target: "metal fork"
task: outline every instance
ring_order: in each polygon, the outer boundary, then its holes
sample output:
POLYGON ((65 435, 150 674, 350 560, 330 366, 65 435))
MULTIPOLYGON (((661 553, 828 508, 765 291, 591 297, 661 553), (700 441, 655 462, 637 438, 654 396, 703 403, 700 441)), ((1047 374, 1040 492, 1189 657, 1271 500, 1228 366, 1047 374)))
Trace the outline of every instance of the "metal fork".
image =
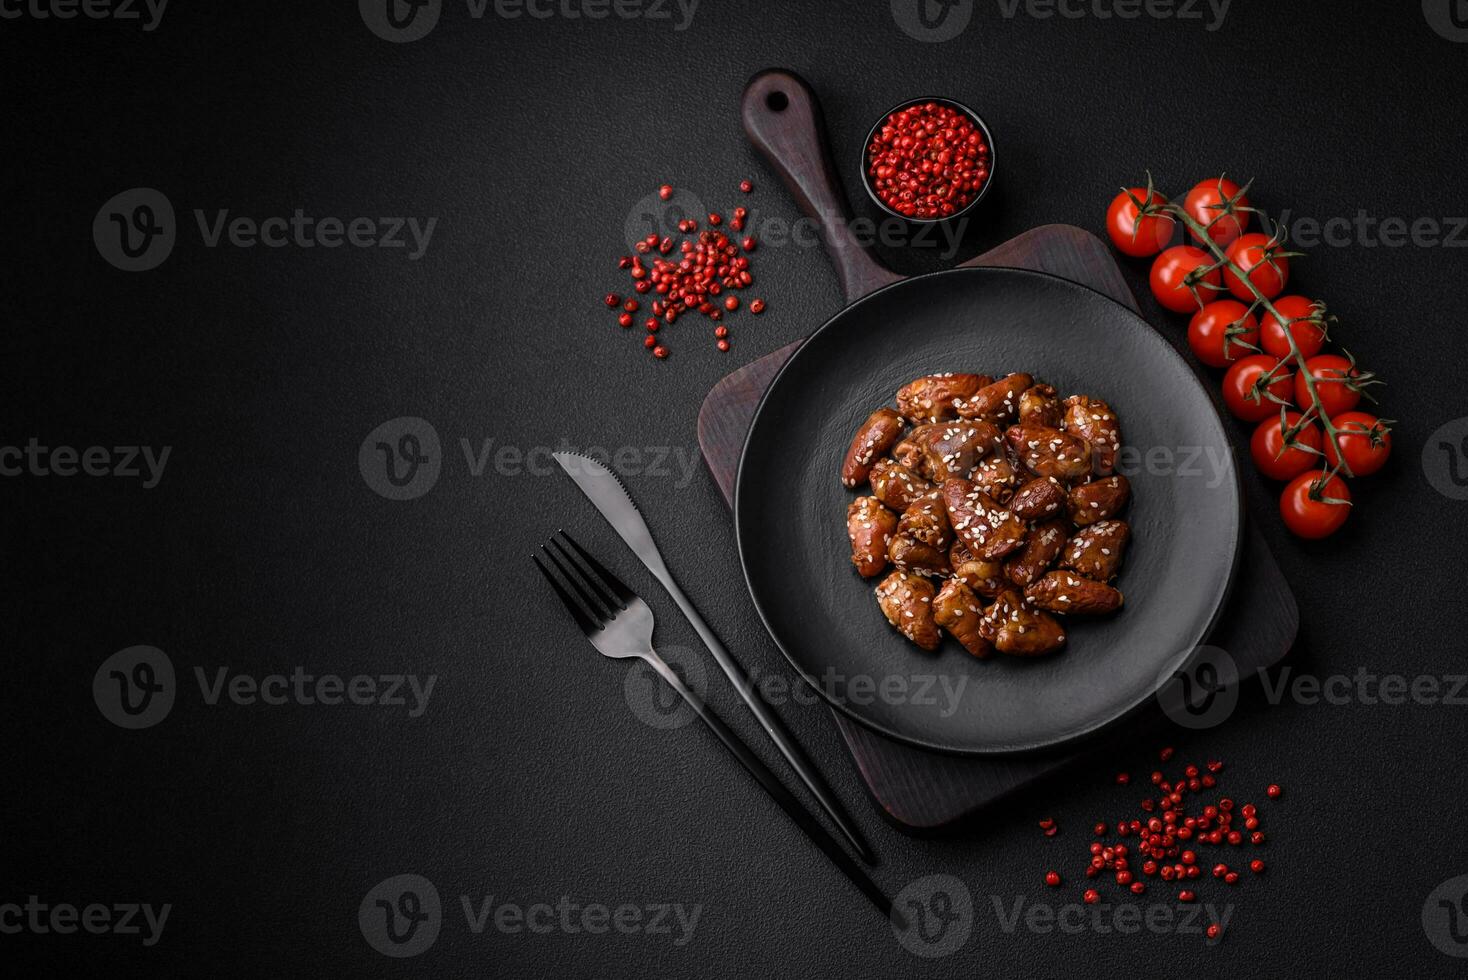
POLYGON ((679 695, 797 825, 885 916, 906 927, 891 901, 857 863, 722 720, 718 718, 655 651, 652 644, 654 617, 648 605, 563 531, 558 531, 541 549, 569 584, 569 590, 535 554, 531 558, 562 600, 570 614, 598 652, 612 659, 640 659, 648 663, 679 695), (571 555, 573 550, 581 565, 571 555))

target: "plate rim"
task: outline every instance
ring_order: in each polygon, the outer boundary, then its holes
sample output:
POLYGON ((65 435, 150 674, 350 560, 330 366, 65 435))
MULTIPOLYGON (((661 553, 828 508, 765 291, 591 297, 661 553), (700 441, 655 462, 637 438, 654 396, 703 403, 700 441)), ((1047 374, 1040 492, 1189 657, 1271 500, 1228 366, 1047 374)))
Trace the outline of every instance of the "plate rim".
POLYGON ((1233 446, 1221 411, 1187 360, 1140 312, 1090 286, 1065 277, 1034 269, 998 265, 958 267, 901 279, 878 288, 840 309, 808 336, 776 372, 763 391, 742 441, 736 475, 732 512, 735 541, 745 586, 765 632, 798 675, 832 708, 862 727, 897 742, 937 753, 969 757, 1014 755, 1049 750, 1107 731, 1139 713, 1169 681, 1194 660, 1215 630, 1232 594, 1242 556, 1245 514, 1243 487, 1237 465, 1230 468, 1229 486, 1233 487, 1235 501, 1231 555, 1225 581, 1196 640, 1170 669, 1159 671, 1159 681, 1150 692, 1129 707, 1076 730, 1043 740, 992 747, 952 746, 898 731, 864 716, 823 689, 789 651, 774 629, 752 585, 744 532, 741 505, 749 447, 772 392, 815 340, 849 313, 886 292, 943 276, 1007 274, 1058 282, 1090 294, 1136 318, 1177 361, 1189 380, 1200 389, 1231 454, 1233 446))

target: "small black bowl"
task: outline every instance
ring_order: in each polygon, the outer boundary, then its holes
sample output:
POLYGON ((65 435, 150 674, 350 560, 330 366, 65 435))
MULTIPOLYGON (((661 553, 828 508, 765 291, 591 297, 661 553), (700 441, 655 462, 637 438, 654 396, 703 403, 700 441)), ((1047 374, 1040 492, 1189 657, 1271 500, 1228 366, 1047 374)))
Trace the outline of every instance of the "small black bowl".
POLYGON ((872 201, 885 213, 914 224, 927 225, 953 221, 971 212, 987 195, 995 180, 997 173, 997 153, 991 131, 982 118, 970 107, 953 99, 943 98, 919 98, 905 101, 884 112, 870 129, 861 149, 861 171, 863 185, 872 201), (888 206, 876 193, 870 173, 869 150, 876 135, 891 116, 902 110, 928 103, 939 104, 957 111, 968 117, 983 136, 989 148, 989 172, 988 177, 972 201, 952 214, 939 218, 918 218, 905 215, 888 206))

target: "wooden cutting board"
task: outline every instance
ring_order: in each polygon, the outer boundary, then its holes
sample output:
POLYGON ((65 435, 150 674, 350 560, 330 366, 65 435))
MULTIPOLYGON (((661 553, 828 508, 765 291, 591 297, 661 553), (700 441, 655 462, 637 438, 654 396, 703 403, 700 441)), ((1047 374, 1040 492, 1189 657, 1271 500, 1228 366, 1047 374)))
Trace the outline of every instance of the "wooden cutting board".
MULTIPOLYGON (((1052 750, 1003 756, 966 757, 921 750, 872 732, 833 709, 831 714, 872 796, 892 823, 911 832, 932 832, 964 822, 988 806, 1060 772, 1084 758, 1114 750, 1169 722, 1159 707, 1117 729, 1052 750)), ((826 148, 815 94, 794 74, 777 70, 756 75, 744 93, 743 114, 746 131, 780 175, 804 211, 822 222, 827 246, 849 302, 902 277, 884 268, 844 232, 848 210, 826 148)), ((1244 679, 1279 661, 1289 651, 1298 630, 1298 611, 1292 594, 1258 529, 1249 525, 1231 601, 1209 643, 1228 652, 1244 679)), ((1079 282, 1137 311, 1137 304, 1108 248, 1092 234, 1070 225, 1047 225, 1023 234, 962 265, 1032 269, 1079 282)), ((698 416, 698 436, 704 459, 727 502, 732 506, 735 478, 745 438, 759 402, 776 373, 800 345, 798 341, 769 354, 722 379, 708 394, 698 416)))

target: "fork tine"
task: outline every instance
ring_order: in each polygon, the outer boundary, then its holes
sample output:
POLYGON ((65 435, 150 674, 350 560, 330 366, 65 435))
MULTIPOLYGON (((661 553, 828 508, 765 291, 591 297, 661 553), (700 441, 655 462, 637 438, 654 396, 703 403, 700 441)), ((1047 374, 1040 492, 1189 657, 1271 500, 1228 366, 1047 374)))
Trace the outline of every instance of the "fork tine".
POLYGON ((566 532, 559 528, 557 533, 571 546, 584 562, 620 600, 619 607, 624 609, 627 603, 635 599, 635 594, 622 582, 611 573, 596 559, 583 548, 566 532))
POLYGON ((575 592, 583 601, 587 609, 598 624, 605 624, 612 616, 612 612, 603 605, 586 584, 583 573, 568 558, 563 560, 556 551, 542 544, 541 549, 551 560, 575 592))
POLYGON ((532 561, 561 598, 567 610, 575 620, 584 633, 589 636, 598 631, 599 627, 592 621, 557 579, 541 561, 538 556, 532 555, 532 561))
POLYGON ((577 571, 587 588, 594 593, 606 609, 607 616, 615 616, 619 610, 626 608, 625 604, 613 599, 605 583, 596 578, 596 571, 588 571, 580 566, 561 541, 555 540, 555 534, 551 534, 551 543, 564 559, 566 563, 577 571))

